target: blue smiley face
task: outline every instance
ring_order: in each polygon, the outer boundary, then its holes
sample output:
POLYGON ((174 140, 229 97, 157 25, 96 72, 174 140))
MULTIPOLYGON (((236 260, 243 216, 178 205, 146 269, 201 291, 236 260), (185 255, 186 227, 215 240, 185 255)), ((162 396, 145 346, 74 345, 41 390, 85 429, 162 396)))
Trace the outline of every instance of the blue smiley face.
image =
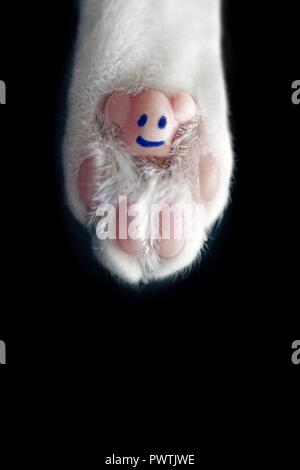
MULTIPOLYGON (((143 147, 158 147, 164 144, 166 142, 164 141, 150 141, 145 139, 141 136, 138 136, 136 140, 137 144, 138 144, 143 147)), ((138 127, 143 127, 147 124, 148 118, 147 114, 142 114, 144 115, 141 115, 137 123, 138 127)), ((157 126, 159 129, 163 129, 166 127, 167 123, 167 119, 165 116, 161 116, 158 121, 157 126)))

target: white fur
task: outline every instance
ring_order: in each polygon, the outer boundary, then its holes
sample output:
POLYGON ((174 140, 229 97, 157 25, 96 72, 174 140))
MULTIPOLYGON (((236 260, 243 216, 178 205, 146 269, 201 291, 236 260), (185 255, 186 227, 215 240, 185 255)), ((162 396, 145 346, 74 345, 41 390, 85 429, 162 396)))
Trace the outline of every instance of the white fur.
MULTIPOLYGON (((220 0, 83 0, 73 75, 69 96, 68 115, 64 147, 64 163, 67 194, 69 204, 76 218, 85 225, 94 220, 96 208, 98 201, 116 203, 119 194, 128 194, 146 205, 162 201, 165 196, 171 194, 177 202, 193 202, 188 175, 178 165, 169 180, 163 181, 163 170, 147 166, 142 169, 134 162, 113 129, 109 128, 98 113, 107 95, 115 90, 135 93, 146 88, 158 89, 171 96, 179 90, 184 90, 193 96, 199 109, 198 115, 186 133, 186 139, 199 138, 202 131, 205 146, 209 147, 218 162, 220 183, 218 192, 210 203, 197 208, 198 213, 192 238, 178 255, 170 259, 160 259, 152 249, 144 258, 135 258, 127 255, 120 250, 114 241, 94 239, 97 255, 104 265, 123 280, 133 283, 164 278, 190 265, 197 257, 213 224, 223 212, 228 200, 233 161, 227 114, 227 106, 221 55, 220 0), (99 173, 97 191, 92 212, 88 214, 79 197, 76 181, 79 167, 86 155, 95 156, 99 173)), ((181 154, 189 146, 179 145, 181 154)))

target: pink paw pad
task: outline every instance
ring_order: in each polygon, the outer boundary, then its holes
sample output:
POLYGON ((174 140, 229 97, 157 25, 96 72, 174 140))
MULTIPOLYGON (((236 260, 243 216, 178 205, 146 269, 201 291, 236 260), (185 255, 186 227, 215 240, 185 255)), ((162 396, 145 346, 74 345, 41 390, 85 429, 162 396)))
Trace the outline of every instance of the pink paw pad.
POLYGON ((181 251, 184 246, 185 242, 184 235, 184 216, 182 212, 176 214, 172 211, 170 209, 171 206, 165 205, 162 210, 159 216, 159 238, 157 241, 157 250, 160 256, 167 258, 171 258, 177 255, 181 251))
POLYGON ((219 187, 219 165, 214 157, 210 151, 201 155, 200 160, 198 174, 199 176, 198 201, 199 202, 204 204, 210 202, 214 197, 219 187))
POLYGON ((127 205, 127 202, 122 201, 119 205, 117 210, 116 217, 116 240, 118 244, 122 251, 131 256, 142 256, 146 253, 147 249, 147 240, 140 234, 134 228, 134 216, 130 216, 130 212, 131 204, 127 205))
POLYGON ((82 201, 86 208, 91 208, 96 187, 95 176, 95 167, 94 158, 90 157, 85 158, 80 166, 77 179, 77 185, 81 201, 82 201))
POLYGON ((191 120, 196 115, 196 106, 194 101, 190 95, 184 92, 180 92, 173 97, 169 98, 162 92, 155 90, 146 90, 137 95, 133 96, 123 93, 114 93, 107 99, 104 109, 104 116, 119 128, 121 137, 126 144, 132 156, 148 156, 167 157, 170 153, 172 142, 180 125, 191 120))

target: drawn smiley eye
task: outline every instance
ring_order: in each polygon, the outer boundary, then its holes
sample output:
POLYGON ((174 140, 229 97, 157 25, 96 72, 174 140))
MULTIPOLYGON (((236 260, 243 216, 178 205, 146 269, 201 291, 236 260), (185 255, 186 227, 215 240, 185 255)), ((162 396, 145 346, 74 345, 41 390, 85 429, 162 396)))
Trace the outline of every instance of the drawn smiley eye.
POLYGON ((147 122, 148 118, 146 114, 142 114, 144 115, 141 115, 139 119, 137 125, 138 123, 139 128, 140 127, 146 126, 145 125, 147 122))
POLYGON ((165 116, 161 116, 158 122, 158 126, 160 129, 164 129, 165 128, 167 124, 167 120, 165 116))

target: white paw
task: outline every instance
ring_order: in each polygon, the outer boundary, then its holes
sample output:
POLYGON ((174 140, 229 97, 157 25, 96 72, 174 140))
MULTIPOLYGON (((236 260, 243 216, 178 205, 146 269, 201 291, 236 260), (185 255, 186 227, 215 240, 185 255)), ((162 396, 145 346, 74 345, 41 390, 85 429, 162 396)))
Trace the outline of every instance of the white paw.
POLYGON ((133 283, 146 282, 174 274, 185 268, 198 258, 209 231, 224 209, 228 200, 233 161, 230 136, 228 127, 226 98, 221 57, 219 2, 168 0, 161 0, 158 13, 156 3, 150 0, 105 1, 86 0, 83 6, 73 76, 69 98, 68 118, 64 146, 64 163, 67 194, 70 206, 76 218, 90 227, 92 236, 98 247, 95 254, 107 268, 123 280, 133 283))

